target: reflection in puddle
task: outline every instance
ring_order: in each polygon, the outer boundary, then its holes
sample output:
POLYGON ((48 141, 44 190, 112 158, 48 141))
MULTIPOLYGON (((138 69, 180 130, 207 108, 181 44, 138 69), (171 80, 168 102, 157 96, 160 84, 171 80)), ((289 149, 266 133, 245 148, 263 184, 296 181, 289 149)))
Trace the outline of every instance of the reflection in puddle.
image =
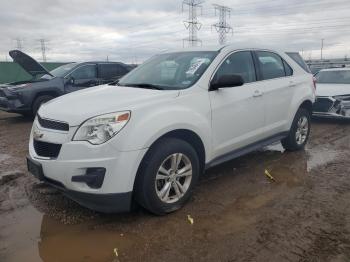
POLYGON ((10 158, 11 158, 11 156, 7 154, 4 154, 0 153, 0 162, 2 162, 10 158))
POLYGON ((31 206, 27 206, 10 213, 1 213, 0 226, 0 251, 6 251, 6 255, 3 261, 12 262, 24 261, 28 262, 35 261, 40 261, 40 259, 37 248, 35 248, 40 237, 39 233, 40 231, 42 214, 37 211, 36 209, 31 206))
POLYGON ((135 240, 129 236, 131 235, 125 236, 117 232, 106 229, 97 229, 89 228, 88 224, 72 225, 64 225, 44 214, 41 226, 41 240, 38 244, 39 254, 43 261, 111 261, 115 255, 113 253, 114 248, 118 248, 118 250, 124 250, 132 247, 135 240))
POLYGON ((322 147, 315 147, 307 150, 308 154, 307 169, 309 171, 319 166, 324 165, 336 159, 340 156, 342 152, 336 150, 326 149, 322 147))

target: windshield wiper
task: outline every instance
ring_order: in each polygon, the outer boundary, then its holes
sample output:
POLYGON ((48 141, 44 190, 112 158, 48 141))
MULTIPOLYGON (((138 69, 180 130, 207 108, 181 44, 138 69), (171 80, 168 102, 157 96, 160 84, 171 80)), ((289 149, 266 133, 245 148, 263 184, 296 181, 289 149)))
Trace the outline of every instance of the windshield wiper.
POLYGON ((163 90, 164 90, 164 88, 158 85, 151 84, 147 83, 137 83, 133 84, 127 84, 125 85, 121 84, 121 85, 129 87, 136 87, 148 89, 163 90))

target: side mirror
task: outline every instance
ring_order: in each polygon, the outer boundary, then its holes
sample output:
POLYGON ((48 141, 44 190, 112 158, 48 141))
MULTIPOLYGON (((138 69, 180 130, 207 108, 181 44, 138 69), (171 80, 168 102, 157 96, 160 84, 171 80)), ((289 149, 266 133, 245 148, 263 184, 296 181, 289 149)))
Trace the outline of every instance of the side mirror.
POLYGON ((68 83, 72 85, 76 84, 75 83, 75 81, 74 77, 70 76, 69 77, 67 80, 68 83))
POLYGON ((244 81, 242 77, 241 76, 236 74, 231 74, 233 75, 223 75, 221 76, 217 79, 211 82, 210 87, 210 91, 217 90, 221 88, 228 88, 238 86, 242 86, 244 83, 244 81))

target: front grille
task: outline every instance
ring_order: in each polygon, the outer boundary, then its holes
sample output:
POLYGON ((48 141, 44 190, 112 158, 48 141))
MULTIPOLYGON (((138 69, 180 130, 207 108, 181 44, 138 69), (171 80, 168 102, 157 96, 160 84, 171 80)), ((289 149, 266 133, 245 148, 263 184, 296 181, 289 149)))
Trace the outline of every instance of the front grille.
POLYGON ((48 129, 51 129, 63 131, 69 131, 69 127, 68 123, 51 120, 41 118, 38 114, 38 121, 41 126, 48 129))
POLYGON ((317 98, 316 101, 313 106, 313 111, 318 112, 327 112, 332 108, 334 103, 331 99, 327 98, 317 98))
POLYGON ((61 148, 61 144, 57 144, 40 141, 34 140, 33 145, 34 143, 34 148, 37 155, 42 157, 57 158, 59 154, 61 148))

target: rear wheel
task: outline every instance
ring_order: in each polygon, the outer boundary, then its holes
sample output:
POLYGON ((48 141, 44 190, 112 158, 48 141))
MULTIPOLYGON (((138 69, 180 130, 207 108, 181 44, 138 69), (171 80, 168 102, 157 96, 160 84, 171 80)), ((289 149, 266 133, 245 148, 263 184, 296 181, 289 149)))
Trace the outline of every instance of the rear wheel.
POLYGON ((292 126, 289 132, 289 135, 281 141, 282 144, 285 149, 291 151, 296 151, 304 148, 304 147, 308 140, 310 131, 310 118, 311 116, 309 111, 303 108, 300 108, 297 112, 293 121, 292 126))
POLYGON ((32 112, 33 116, 35 116, 41 105, 45 103, 54 98, 53 96, 47 95, 42 95, 44 96, 40 96, 36 98, 32 106, 32 112))
POLYGON ((136 199, 139 204, 154 214, 161 215, 172 212, 182 207, 188 200, 192 194, 192 190, 199 176, 199 159, 193 147, 183 140, 172 138, 167 138, 160 141, 150 149, 143 162, 136 181, 136 199))

